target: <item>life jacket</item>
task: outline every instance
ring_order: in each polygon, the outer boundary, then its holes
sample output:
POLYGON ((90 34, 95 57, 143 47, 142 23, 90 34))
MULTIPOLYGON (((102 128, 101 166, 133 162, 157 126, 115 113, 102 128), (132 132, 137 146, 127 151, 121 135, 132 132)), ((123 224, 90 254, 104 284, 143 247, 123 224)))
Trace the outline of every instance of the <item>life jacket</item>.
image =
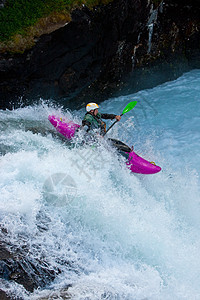
POLYGON ((102 121, 101 116, 101 114, 99 113, 95 116, 91 114, 88 112, 87 112, 84 117, 83 119, 83 123, 85 123, 87 125, 88 122, 90 125, 90 129, 96 129, 100 128, 101 132, 101 133, 106 131, 106 123, 102 121))

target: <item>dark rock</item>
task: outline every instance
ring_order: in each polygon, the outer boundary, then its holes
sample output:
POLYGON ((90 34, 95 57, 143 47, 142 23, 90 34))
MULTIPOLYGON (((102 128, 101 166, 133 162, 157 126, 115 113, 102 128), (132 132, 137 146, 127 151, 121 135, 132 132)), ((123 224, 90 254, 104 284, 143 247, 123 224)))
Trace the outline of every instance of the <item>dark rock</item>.
POLYGON ((0 299, 3 300, 9 300, 12 298, 5 293, 5 292, 0 289, 0 299))
POLYGON ((0 277, 5 280, 14 281, 19 284, 23 285, 25 289, 31 292, 36 288, 40 287, 44 287, 54 280, 56 275, 60 272, 55 272, 55 270, 51 270, 51 267, 47 263, 35 260, 36 259, 26 257, 21 254, 17 255, 13 253, 9 253, 10 258, 4 258, 4 260, 1 256, 0 265, 0 277))
POLYGON ((13 258, 5 259, 0 261, 0 277, 6 280, 11 280, 23 285, 24 286, 26 290, 33 292, 34 289, 39 287, 43 287, 47 285, 54 279, 55 279, 55 273, 52 269, 51 271, 50 268, 47 264, 39 262, 36 261, 36 260, 19 257, 18 257, 14 259, 13 258))
POLYGON ((105 6, 97 7, 91 11, 85 7, 75 10, 72 14, 72 22, 48 35, 41 36, 34 47, 22 55, 14 55, 2 54, 0 58, 0 108, 12 108, 22 102, 26 104, 32 103, 41 97, 45 99, 52 98, 68 106, 84 105, 85 102, 92 100, 100 101, 112 96, 133 92, 140 89, 154 86, 167 80, 171 80, 179 76, 184 72, 194 68, 200 68, 200 11, 199 0, 177 0, 173 1, 167 0, 163 2, 143 0, 116 0, 105 6), (20 96, 23 101, 18 101, 20 96))
MULTIPOLYGON (((14 281, 19 284, 24 286, 27 291, 33 292, 33 290, 39 287, 41 288, 46 286, 51 283, 60 272, 60 269, 55 270, 44 260, 35 259, 28 251, 28 249, 19 249, 15 246, 10 244, 11 243, 6 242, 7 238, 6 239, 7 232, 4 233, 5 229, 1 228, 0 243, 0 278, 1 278, 7 281, 14 281)), ((0 298, 1 296, 1 292, 3 296, 3 291, 0 291, 0 298)))

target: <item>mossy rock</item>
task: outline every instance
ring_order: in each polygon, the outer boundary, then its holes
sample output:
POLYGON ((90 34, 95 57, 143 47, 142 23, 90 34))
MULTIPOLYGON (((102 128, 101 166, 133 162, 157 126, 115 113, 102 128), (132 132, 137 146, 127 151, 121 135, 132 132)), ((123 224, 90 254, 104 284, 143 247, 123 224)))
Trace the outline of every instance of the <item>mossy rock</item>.
POLYGON ((5 52, 22 53, 33 46, 37 38, 43 34, 52 32, 71 20, 70 14, 73 9, 79 8, 83 5, 87 5, 90 8, 99 5, 107 4, 114 0, 36 0, 32 1, 26 0, 8 0, 5 4, 3 8, 0 9, 0 52, 5 52))

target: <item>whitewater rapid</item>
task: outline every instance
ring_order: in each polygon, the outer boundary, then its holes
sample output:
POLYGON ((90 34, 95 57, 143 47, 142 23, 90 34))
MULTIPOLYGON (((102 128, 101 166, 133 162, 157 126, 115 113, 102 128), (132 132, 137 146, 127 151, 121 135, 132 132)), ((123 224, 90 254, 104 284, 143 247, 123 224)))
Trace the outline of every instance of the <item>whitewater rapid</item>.
POLYGON ((143 300, 200 299, 200 190, 199 186, 200 152, 200 70, 193 70, 174 81, 130 95, 109 99, 100 104, 100 112, 121 113, 124 107, 131 101, 137 100, 138 104, 132 111, 123 116, 121 121, 110 130, 109 137, 117 138, 130 146, 134 145, 135 152, 148 160, 156 162, 163 169, 160 173, 152 175, 132 174, 126 166, 123 157, 118 157, 114 150, 110 151, 102 141, 96 150, 92 146, 71 147, 59 136, 48 120, 48 115, 52 114, 67 118, 80 124, 84 109, 71 111, 44 101, 40 104, 9 111, 0 111, 0 127, 1 131, 0 142, 0 220, 3 228, 7 229, 6 241, 20 249, 28 249, 27 255, 33 259, 47 262, 52 269, 61 271, 53 282, 42 289, 29 293, 20 285, 10 281, 0 280, 1 288, 16 297, 27 299, 35 299, 55 297, 62 299, 67 295, 73 299, 139 299, 143 300))

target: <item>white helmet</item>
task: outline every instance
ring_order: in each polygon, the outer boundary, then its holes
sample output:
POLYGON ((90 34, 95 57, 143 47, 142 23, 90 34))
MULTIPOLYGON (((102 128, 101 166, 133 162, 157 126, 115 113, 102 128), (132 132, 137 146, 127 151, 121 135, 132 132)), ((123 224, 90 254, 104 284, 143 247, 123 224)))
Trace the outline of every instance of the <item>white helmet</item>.
POLYGON ((100 107, 95 103, 88 103, 86 107, 86 111, 89 112, 92 110, 94 110, 100 107))

